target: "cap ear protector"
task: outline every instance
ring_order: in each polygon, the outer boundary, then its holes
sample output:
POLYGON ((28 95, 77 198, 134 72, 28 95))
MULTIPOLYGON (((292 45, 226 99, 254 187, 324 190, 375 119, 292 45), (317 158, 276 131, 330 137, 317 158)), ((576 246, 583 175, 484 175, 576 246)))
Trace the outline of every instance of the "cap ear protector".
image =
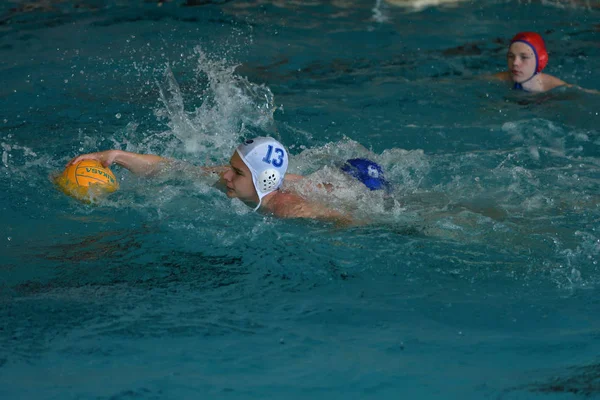
POLYGON ((275 169, 268 169, 263 171, 258 175, 257 180, 257 186, 256 190, 264 193, 268 193, 276 189, 279 185, 281 178, 281 174, 275 169))

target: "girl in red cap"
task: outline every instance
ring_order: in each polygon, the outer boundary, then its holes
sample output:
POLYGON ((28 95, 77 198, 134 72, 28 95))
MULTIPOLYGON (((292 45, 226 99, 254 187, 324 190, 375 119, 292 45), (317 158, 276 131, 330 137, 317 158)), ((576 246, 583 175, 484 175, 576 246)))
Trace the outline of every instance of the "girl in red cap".
POLYGON ((548 54, 543 39, 539 34, 532 32, 520 32, 511 39, 511 43, 507 55, 508 70, 494 75, 497 78, 507 81, 514 82, 514 89, 523 90, 530 92, 543 92, 568 84, 563 81, 555 77, 541 72, 548 63, 548 54))

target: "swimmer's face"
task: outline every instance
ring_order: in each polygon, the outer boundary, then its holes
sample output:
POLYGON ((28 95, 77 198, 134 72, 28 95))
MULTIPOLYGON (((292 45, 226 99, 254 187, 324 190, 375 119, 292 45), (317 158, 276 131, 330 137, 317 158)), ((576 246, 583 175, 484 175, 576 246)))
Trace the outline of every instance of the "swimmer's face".
POLYGON ((531 78, 535 73, 537 64, 535 54, 530 46, 522 42, 515 42, 510 46, 507 55, 508 70, 513 81, 518 83, 523 82, 531 78))
POLYGON ((259 199, 255 188, 253 182, 251 173, 249 169, 236 151, 230 159, 230 168, 224 173, 222 177, 227 187, 226 195, 230 198, 238 198, 243 201, 246 202, 258 203, 259 199))

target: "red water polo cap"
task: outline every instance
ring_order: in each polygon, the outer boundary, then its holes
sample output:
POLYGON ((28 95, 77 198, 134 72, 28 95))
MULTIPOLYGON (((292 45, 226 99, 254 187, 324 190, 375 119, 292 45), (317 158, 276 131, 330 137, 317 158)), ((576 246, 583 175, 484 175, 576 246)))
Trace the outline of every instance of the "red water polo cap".
POLYGON ((522 42, 528 45, 532 48, 536 58, 536 72, 538 73, 542 71, 546 66, 548 62, 548 55, 544 41, 542 37, 538 34, 534 32, 520 32, 514 36, 511 40, 511 44, 515 42, 522 42))

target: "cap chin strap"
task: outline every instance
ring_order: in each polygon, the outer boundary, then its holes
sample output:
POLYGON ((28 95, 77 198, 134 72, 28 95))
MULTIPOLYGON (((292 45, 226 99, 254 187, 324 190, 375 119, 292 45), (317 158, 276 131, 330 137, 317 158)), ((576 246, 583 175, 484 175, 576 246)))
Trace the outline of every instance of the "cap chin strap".
POLYGON ((534 73, 531 77, 524 81, 520 82, 515 82, 513 87, 514 88, 512 89, 521 90, 528 91, 523 87, 523 83, 525 83, 529 81, 534 78, 537 74, 539 74, 538 72, 534 72, 534 73))
POLYGON ((252 210, 256 212, 260 207, 261 206, 263 197, 264 197, 269 194, 274 192, 275 191, 279 189, 276 189, 262 196, 259 195, 259 201, 257 205, 257 206, 252 210))
POLYGON ((531 77, 526 80, 522 82, 520 82, 521 84, 522 86, 522 84, 527 82, 534 78, 535 76, 539 74, 538 72, 534 72, 534 73, 531 77))

